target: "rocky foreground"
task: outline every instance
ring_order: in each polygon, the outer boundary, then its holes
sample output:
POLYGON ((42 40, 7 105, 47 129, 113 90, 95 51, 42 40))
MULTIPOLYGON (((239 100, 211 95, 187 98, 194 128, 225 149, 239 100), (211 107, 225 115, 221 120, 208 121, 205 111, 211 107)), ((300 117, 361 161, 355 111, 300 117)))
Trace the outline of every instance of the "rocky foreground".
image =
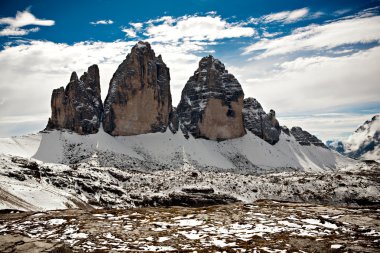
POLYGON ((99 166, 97 159, 74 165, 42 164, 29 159, 4 155, 0 160, 0 203, 3 207, 0 216, 0 252, 171 252, 378 252, 380 247, 380 202, 379 198, 380 180, 379 165, 375 162, 358 163, 354 166, 334 171, 315 172, 287 171, 251 175, 217 171, 212 168, 199 171, 186 162, 180 169, 140 170, 99 166))
POLYGON ((195 208, 178 207, 162 208, 154 208, 71 210, 66 210, 39 212, 9 213, 0 215, 0 252, 29 252, 32 247, 37 252, 152 252, 160 251, 172 252, 378 252, 380 245, 380 206, 353 208, 295 203, 283 203, 271 201, 259 201, 252 204, 234 204, 195 208))

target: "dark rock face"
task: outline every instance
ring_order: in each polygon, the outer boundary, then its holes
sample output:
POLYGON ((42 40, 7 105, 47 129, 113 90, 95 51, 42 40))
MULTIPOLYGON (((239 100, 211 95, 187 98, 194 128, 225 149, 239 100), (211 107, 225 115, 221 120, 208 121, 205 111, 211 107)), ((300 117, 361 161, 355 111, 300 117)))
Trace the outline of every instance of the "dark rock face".
POLYGON ((196 138, 203 138, 213 140, 223 140, 235 138, 245 135, 245 131, 242 114, 244 94, 241 86, 235 77, 226 70, 224 65, 217 59, 212 56, 208 56, 201 59, 199 66, 192 77, 187 82, 182 92, 181 100, 177 108, 177 113, 181 128, 185 135, 191 134, 196 138))
POLYGON ((121 63, 111 79, 108 94, 105 103, 105 108, 103 124, 104 130, 110 134, 115 136, 120 135, 125 136, 156 132, 164 132, 169 124, 169 119, 172 109, 172 103, 170 89, 170 75, 168 69, 160 56, 156 57, 149 43, 139 41, 132 49, 131 53, 127 55, 126 59, 121 63))
POLYGON ((177 111, 176 107, 173 107, 171 112, 169 116, 170 123, 169 125, 169 129, 170 129, 172 133, 176 133, 179 129, 179 120, 177 115, 177 111))
POLYGON ((279 141, 280 134, 281 132, 281 128, 278 121, 275 116, 275 111, 271 110, 267 115, 261 105, 256 99, 252 98, 245 98, 244 101, 244 107, 243 111, 244 121, 245 127, 250 131, 267 142, 273 145, 279 141))
POLYGON ((174 192, 170 193, 166 196, 160 196, 160 195, 145 197, 142 201, 138 201, 134 203, 137 206, 175 206, 198 207, 202 207, 214 205, 224 205, 239 202, 235 197, 226 194, 214 193, 214 191, 211 187, 211 190, 204 190, 184 189, 180 192, 174 192))
POLYGON ((97 65, 93 65, 78 79, 77 73, 73 72, 69 82, 65 89, 63 87, 53 90, 51 100, 51 105, 52 113, 47 125, 46 129, 68 129, 80 134, 92 134, 98 132, 103 112, 103 107, 101 99, 100 88, 99 70, 97 65))
POLYGON ((282 132, 289 136, 290 136, 290 131, 288 127, 286 126, 280 126, 282 132))
POLYGON ((310 134, 309 132, 302 130, 302 128, 300 127, 292 127, 291 129, 291 133, 300 144, 304 146, 308 146, 312 145, 319 146, 325 148, 327 148, 324 143, 315 136, 310 134))

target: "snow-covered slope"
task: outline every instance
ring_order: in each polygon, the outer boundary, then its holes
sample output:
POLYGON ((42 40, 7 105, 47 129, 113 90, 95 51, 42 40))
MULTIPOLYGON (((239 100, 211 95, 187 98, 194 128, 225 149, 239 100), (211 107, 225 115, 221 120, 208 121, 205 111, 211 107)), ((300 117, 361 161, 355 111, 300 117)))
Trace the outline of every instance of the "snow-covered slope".
POLYGON ((100 207, 117 208, 123 208, 135 206, 168 205, 183 205, 192 206, 206 204, 222 204, 237 201, 251 202, 260 199, 268 199, 288 201, 350 204, 379 204, 380 185, 378 175, 378 164, 370 164, 358 163, 340 170, 316 172, 297 172, 293 171, 260 175, 248 175, 237 173, 205 170, 194 166, 185 161, 183 165, 174 169, 168 168, 152 171, 146 171, 136 168, 124 168, 103 167, 98 164, 96 155, 85 162, 73 165, 67 165, 37 162, 33 159, 21 158, 13 156, 0 155, 0 209, 36 210, 61 209, 72 207, 85 208, 96 208, 100 207))
POLYGON ((0 138, 0 154, 7 154, 25 157, 30 157, 34 155, 38 149, 41 141, 42 135, 38 133, 39 134, 32 134, 23 136, 19 136, 7 138, 0 138))
MULTIPOLYGON (((37 149, 33 158, 21 158, 17 156, 0 154, 0 209, 36 210, 57 209, 72 207, 86 208, 99 207, 123 208, 132 206, 157 205, 177 205, 187 201, 201 201, 216 203, 233 200, 250 202, 260 199, 271 199, 297 201, 307 200, 334 203, 376 202, 379 191, 379 184, 374 185, 371 179, 363 179, 362 174, 353 177, 351 168, 363 166, 356 162, 328 149, 314 145, 302 146, 290 135, 282 133, 279 142, 272 146, 249 131, 244 137, 219 142, 189 137, 187 140, 181 132, 174 134, 170 132, 123 137, 114 137, 101 130, 96 134, 80 135, 66 131, 45 131, 33 137, 22 137, 25 144, 30 152, 18 153, 22 156, 29 157, 34 148, 37 149), (189 193, 185 189, 205 189, 216 194, 201 195, 189 193), (342 169, 351 172, 341 174, 342 169)), ((20 150, 7 143, 8 151, 20 150)))
POLYGON ((85 136, 65 131, 54 131, 43 133, 40 146, 33 158, 46 162, 55 163, 71 164, 96 158, 97 162, 102 166, 150 169, 156 170, 163 168, 178 168, 186 161, 197 167, 205 169, 231 170, 236 172, 251 173, 259 173, 286 170, 290 168, 308 171, 318 171, 335 168, 341 163, 350 163, 349 159, 344 158, 328 149, 312 145, 308 146, 302 146, 291 136, 282 133, 279 142, 272 146, 248 131, 246 135, 240 138, 219 142, 202 139, 195 139, 191 136, 187 139, 180 132, 173 134, 169 131, 162 133, 156 133, 133 136, 115 137, 109 135, 100 129, 99 133, 85 136))
POLYGON ((332 148, 341 153, 349 156, 355 158, 370 160, 380 160, 380 115, 375 115, 372 119, 365 122, 351 135, 346 140, 342 141, 330 141, 327 143, 331 149, 332 148))

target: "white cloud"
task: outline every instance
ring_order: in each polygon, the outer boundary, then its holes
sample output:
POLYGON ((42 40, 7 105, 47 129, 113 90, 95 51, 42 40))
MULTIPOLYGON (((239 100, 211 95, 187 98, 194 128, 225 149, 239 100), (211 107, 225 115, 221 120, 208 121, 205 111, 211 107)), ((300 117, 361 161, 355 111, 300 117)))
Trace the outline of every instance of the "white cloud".
POLYGON ((210 11, 205 14, 213 15, 216 15, 217 13, 217 11, 210 11))
POLYGON ((9 26, 18 28, 19 27, 23 27, 29 25, 48 26, 52 26, 56 23, 55 22, 54 20, 50 20, 40 19, 36 18, 29 10, 24 10, 26 11, 18 11, 15 18, 11 17, 1 18, 0 20, 0 24, 4 24, 9 25, 9 26))
POLYGON ((36 32, 40 30, 38 27, 33 28, 29 29, 22 29, 14 27, 7 27, 1 30, 0 31, 0 36, 23 36, 29 34, 31 32, 36 32))
POLYGON ((162 17, 155 19, 153 19, 149 20, 145 23, 150 24, 164 22, 164 23, 171 24, 175 22, 176 20, 176 19, 170 16, 162 16, 162 17))
POLYGON ((131 28, 125 28, 121 30, 127 34, 125 35, 131 38, 133 38, 137 37, 137 35, 135 31, 131 28))
POLYGON ((278 22, 287 23, 293 23, 298 21, 306 17, 309 13, 309 9, 307 8, 302 8, 297 10, 289 11, 284 11, 263 16, 261 19, 262 19, 264 23, 278 22))
POLYGON ((131 22, 132 23, 128 23, 133 27, 134 27, 135 30, 140 31, 142 29, 143 25, 143 23, 139 22, 135 23, 131 22))
POLYGON ((267 38, 271 38, 279 35, 283 33, 281 32, 276 32, 270 33, 265 30, 264 30, 262 34, 263 37, 267 38))
POLYGON ((336 10, 333 14, 337 16, 340 16, 345 14, 351 11, 351 9, 338 9, 340 10, 336 10))
POLYGON ((256 32, 253 28, 237 23, 230 23, 219 16, 214 16, 209 15, 205 16, 186 16, 175 18, 167 16, 154 20, 147 21, 148 26, 145 30, 144 35, 149 37, 149 41, 168 43, 173 43, 181 41, 207 41, 212 42, 220 39, 231 38, 248 37, 253 36, 256 32))
POLYGON ((378 83, 378 74, 380 71, 380 65, 377 63, 380 58, 380 46, 366 50, 349 55, 337 57, 316 56, 314 57, 300 57, 294 60, 281 63, 276 63, 272 61, 262 62, 251 62, 245 66, 236 66, 230 69, 231 72, 236 74, 243 86, 246 96, 251 96, 257 98, 267 109, 273 108, 281 115, 293 113, 293 114, 329 111, 335 111, 344 108, 352 108, 368 104, 379 103, 378 94, 380 94, 380 87, 378 83), (273 69, 272 65, 277 65, 277 69, 273 69))
POLYGON ((323 141, 325 142, 328 140, 344 140, 358 128, 362 124, 367 120, 372 118, 375 114, 364 114, 342 113, 330 113, 328 114, 321 114, 317 115, 313 114, 309 115, 283 117, 279 117, 280 124, 288 126, 290 128, 294 126, 299 126, 311 133, 315 135, 323 141))
POLYGON ((369 17, 357 17, 337 21, 321 25, 310 25, 306 27, 296 29, 289 35, 273 39, 263 39, 249 46, 244 49, 244 54, 248 54, 255 51, 264 51, 255 58, 258 59, 272 56, 281 55, 306 50, 319 50, 330 49, 342 45, 380 41, 380 16, 373 16, 369 17))
POLYGON ((1 30, 0 31, 0 36, 23 36, 28 34, 31 32, 35 32, 39 31, 39 28, 37 27, 29 29, 22 29, 22 27, 30 25, 45 26, 52 26, 56 23, 55 22, 54 20, 50 20, 40 19, 36 18, 29 10, 24 10, 26 11, 18 11, 15 18, 11 17, 0 18, 0 24, 5 25, 7 25, 1 30))
POLYGON ((90 24, 95 25, 109 25, 114 23, 114 21, 109 19, 110 20, 102 20, 94 21, 90 22, 90 24))

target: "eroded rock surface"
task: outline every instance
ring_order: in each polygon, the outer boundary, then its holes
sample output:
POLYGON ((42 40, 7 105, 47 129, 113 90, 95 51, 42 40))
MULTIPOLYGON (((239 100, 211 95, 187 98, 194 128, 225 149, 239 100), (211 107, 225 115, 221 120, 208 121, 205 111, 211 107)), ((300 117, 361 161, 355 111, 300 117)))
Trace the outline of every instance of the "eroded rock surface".
POLYGON ((181 100, 177 108, 177 112, 182 130, 185 134, 191 134, 196 138, 204 138, 214 140, 223 140, 235 138, 243 136, 245 132, 242 113, 244 94, 241 86, 237 79, 225 69, 225 65, 211 55, 200 60, 199 66, 192 77, 191 76, 182 92, 181 100))
POLYGON ((124 136, 165 131, 169 124, 169 118, 172 108, 172 103, 170 89, 170 77, 169 70, 160 55, 157 58, 149 43, 139 41, 133 48, 131 52, 119 66, 110 82, 109 90, 105 103, 105 111, 103 125, 105 131, 114 136, 124 136))
POLYGON ((62 87, 53 90, 51 100, 51 107, 52 113, 47 125, 46 129, 68 129, 80 134, 90 134, 98 132, 103 112, 103 107, 101 97, 99 73, 98 65, 91 65, 88 69, 79 79, 75 71, 72 74, 70 80, 66 88, 62 87))
POLYGON ((290 132, 301 145, 308 146, 312 145, 319 146, 325 148, 327 148, 324 143, 315 136, 304 130, 300 127, 292 127, 290 132))
POLYGON ((4 235, 0 235, 0 252, 5 253, 32 253, 30 252, 37 253, 71 253, 73 252, 68 246, 61 242, 54 241, 46 239, 35 239, 20 235, 12 235, 6 234, 4 235))
POLYGON ((251 97, 244 99, 244 110, 243 108, 244 123, 246 128, 253 133, 264 140, 273 145, 279 141, 280 134, 281 132, 281 128, 277 119, 276 118, 274 110, 270 110, 268 114, 264 111, 260 103, 255 99, 251 97))

